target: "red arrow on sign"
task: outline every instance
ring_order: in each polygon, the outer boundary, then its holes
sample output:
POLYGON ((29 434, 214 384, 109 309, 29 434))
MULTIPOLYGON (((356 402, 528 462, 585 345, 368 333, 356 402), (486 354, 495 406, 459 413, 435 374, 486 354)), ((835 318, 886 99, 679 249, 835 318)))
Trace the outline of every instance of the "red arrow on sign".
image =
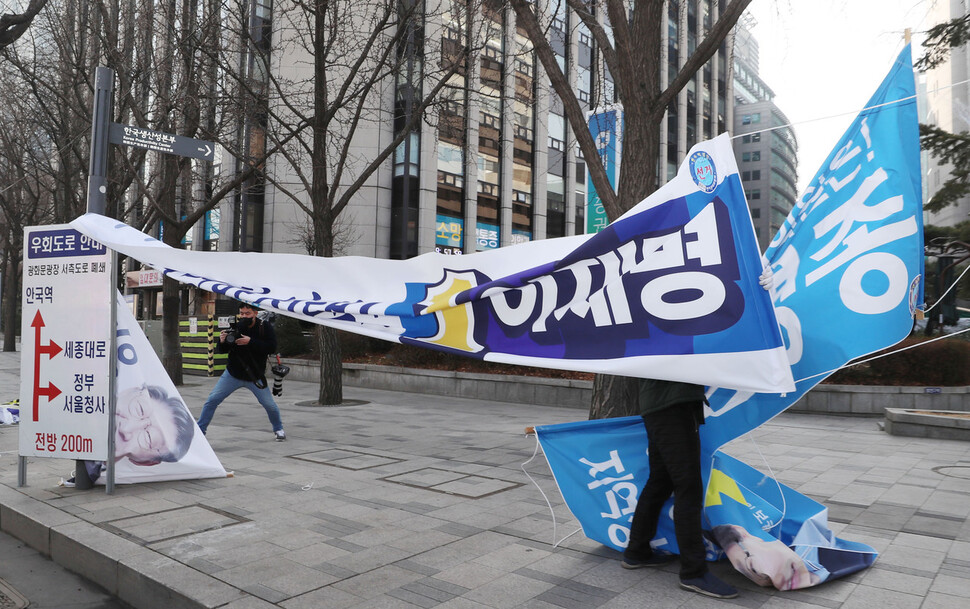
POLYGON ((40 354, 47 354, 49 359, 54 357, 62 351, 61 347, 51 340, 47 345, 41 345, 41 330, 45 325, 42 315, 38 309, 31 324, 35 331, 34 368, 34 378, 32 412, 34 422, 39 421, 39 397, 42 395, 47 397, 49 402, 62 393, 53 383, 48 383, 47 387, 40 387, 40 354))

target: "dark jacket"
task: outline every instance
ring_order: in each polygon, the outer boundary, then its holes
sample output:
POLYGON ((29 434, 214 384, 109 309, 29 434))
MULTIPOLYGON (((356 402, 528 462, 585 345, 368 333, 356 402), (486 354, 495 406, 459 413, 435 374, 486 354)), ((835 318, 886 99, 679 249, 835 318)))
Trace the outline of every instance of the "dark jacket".
POLYGON ((277 352, 277 340, 272 323, 257 318, 255 323, 252 327, 248 328, 241 323, 236 326, 240 333, 251 338, 250 342, 246 345, 241 346, 220 341, 217 345, 217 351, 221 353, 228 353, 227 371, 234 377, 241 380, 255 381, 265 377, 266 361, 269 354, 277 352))
POLYGON ((705 390, 703 386, 680 382, 650 379, 640 379, 638 386, 638 400, 639 410, 641 415, 653 413, 678 404, 688 403, 703 404, 705 400, 705 390))

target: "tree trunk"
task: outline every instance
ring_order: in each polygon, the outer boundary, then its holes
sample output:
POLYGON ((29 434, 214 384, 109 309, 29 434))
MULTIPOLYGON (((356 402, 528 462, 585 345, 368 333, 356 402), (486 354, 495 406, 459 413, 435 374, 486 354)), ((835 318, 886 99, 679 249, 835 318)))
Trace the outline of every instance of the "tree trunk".
POLYGON ((601 374, 597 374, 594 378, 592 399, 589 414, 589 419, 596 419, 628 416, 638 414, 637 391, 637 380, 629 377, 601 374))
POLYGON ((175 280, 165 277, 163 281, 162 296, 162 303, 163 307, 162 318, 163 353, 162 362, 165 369, 174 384, 179 387, 183 384, 182 369, 182 357, 180 349, 179 332, 179 284, 175 280))
POLYGON ((317 331, 320 359, 320 379, 318 401, 320 405, 339 405, 343 402, 342 391, 342 355, 337 330, 326 326, 318 326, 317 331))
POLYGON ((3 303, 2 311, 4 327, 3 336, 4 343, 2 351, 9 352, 16 351, 16 339, 17 327, 20 321, 17 312, 17 306, 19 291, 18 257, 7 251, 4 256, 5 260, 3 277, 2 294, 1 298, 3 303))

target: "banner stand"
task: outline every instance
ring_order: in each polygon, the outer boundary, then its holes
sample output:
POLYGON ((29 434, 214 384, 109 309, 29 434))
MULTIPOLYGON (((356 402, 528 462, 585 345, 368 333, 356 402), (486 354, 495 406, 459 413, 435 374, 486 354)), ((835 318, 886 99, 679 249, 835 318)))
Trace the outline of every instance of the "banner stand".
MULTIPOLYGON (((109 310, 111 331, 109 339, 109 351, 111 355, 109 359, 108 408, 108 442, 106 466, 106 494, 111 495, 114 491, 115 481, 116 425, 117 389, 117 362, 118 358, 117 341, 118 334, 117 315, 117 299, 114 295, 115 290, 112 286, 109 310)), ((112 271, 107 274, 109 281, 113 281, 118 264, 118 253, 110 248, 109 263, 112 271)))

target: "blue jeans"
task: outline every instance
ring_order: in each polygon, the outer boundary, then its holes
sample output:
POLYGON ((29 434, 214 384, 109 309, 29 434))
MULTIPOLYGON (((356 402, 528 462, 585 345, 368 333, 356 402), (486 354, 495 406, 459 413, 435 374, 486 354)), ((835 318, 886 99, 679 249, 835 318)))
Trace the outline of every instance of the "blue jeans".
POLYGON ((226 370, 220 377, 205 403, 200 417, 197 422, 201 431, 205 434, 208 426, 212 419, 216 409, 228 396, 238 389, 245 387, 251 391, 265 410, 273 427, 274 432, 282 430, 283 428, 279 409, 272 396, 271 391, 268 385, 261 389, 256 387, 254 382, 241 380, 234 377, 226 370))

